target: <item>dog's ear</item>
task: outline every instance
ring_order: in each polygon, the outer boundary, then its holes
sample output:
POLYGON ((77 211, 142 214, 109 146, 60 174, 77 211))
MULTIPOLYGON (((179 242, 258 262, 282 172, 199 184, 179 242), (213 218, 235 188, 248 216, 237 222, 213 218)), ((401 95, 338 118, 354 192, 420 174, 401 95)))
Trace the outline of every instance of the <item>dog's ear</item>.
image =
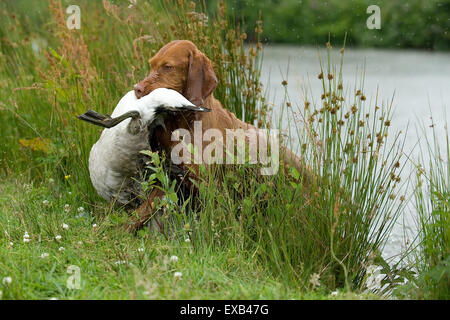
POLYGON ((189 65, 186 88, 186 98, 196 106, 203 106, 204 101, 213 91, 216 87, 218 82, 211 63, 205 55, 198 50, 194 50, 190 55, 189 60, 189 65))

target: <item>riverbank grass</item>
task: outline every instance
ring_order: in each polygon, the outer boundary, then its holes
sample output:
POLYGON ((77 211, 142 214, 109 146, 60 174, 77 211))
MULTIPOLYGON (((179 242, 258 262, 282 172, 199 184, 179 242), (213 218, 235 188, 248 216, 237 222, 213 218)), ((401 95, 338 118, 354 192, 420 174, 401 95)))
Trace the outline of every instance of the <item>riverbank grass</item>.
POLYGON ((2 299, 217 299, 364 299, 377 297, 365 294, 305 292, 293 286, 288 286, 269 274, 250 257, 231 244, 226 246, 196 246, 182 238, 166 239, 143 232, 136 236, 118 230, 127 217, 126 213, 115 210, 107 215, 103 215, 107 207, 91 208, 81 201, 82 193, 70 193, 71 188, 66 184, 45 181, 41 183, 24 184, 22 180, 9 179, 0 185, 0 223, 2 230, 0 245, 0 290, 2 299), (80 270, 79 289, 72 287, 78 283, 72 279, 74 267, 80 270))
MULTIPOLYGON (((414 199, 417 215, 415 220, 418 236, 414 244, 417 248, 411 256, 417 276, 410 278, 408 284, 397 289, 397 296, 415 299, 435 299, 446 300, 450 299, 450 178, 450 147, 447 122, 445 139, 446 145, 442 150, 434 126, 431 137, 424 135, 425 139, 421 146, 427 152, 422 152, 417 164, 414 199), (423 155, 429 155, 428 159, 423 155)), ((424 127, 421 132, 426 132, 424 127)))

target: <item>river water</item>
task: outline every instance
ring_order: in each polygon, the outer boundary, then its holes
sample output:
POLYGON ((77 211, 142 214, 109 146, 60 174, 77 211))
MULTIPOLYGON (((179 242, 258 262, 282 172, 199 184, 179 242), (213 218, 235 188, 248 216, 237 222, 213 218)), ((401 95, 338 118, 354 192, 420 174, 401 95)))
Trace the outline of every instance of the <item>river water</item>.
MULTIPOLYGON (((413 159, 419 157, 420 149, 416 147, 419 139, 424 143, 424 136, 432 133, 429 125, 433 122, 441 147, 445 149, 445 122, 450 123, 450 53, 407 50, 359 49, 346 48, 344 55, 344 66, 343 70, 344 88, 361 88, 361 79, 364 79, 364 93, 371 102, 370 106, 374 106, 374 100, 378 91, 378 105, 392 103, 394 111, 391 128, 391 134, 401 130, 405 135, 405 154, 411 153, 413 159), (433 121, 429 118, 433 114, 433 121), (426 129, 424 133, 422 123, 426 129)), ((267 100, 274 103, 274 118, 277 118, 284 95, 283 80, 288 80, 287 88, 291 103, 303 105, 305 88, 308 93, 308 100, 320 101, 323 86, 316 76, 320 73, 319 54, 326 66, 326 50, 308 47, 276 45, 277 46, 265 46, 263 59, 262 82, 267 92, 267 100)), ((392 257, 404 248, 406 242, 415 236, 414 220, 415 210, 413 204, 409 203, 403 216, 402 215, 394 228, 384 252, 384 257, 392 257)), ((402 180, 414 177, 413 164, 408 162, 403 172, 402 180)), ((339 49, 333 49, 331 57, 338 66, 340 56, 339 49)), ((411 196, 411 185, 404 191, 411 196)), ((427 149, 422 147, 423 153, 427 149)), ((422 154, 426 158, 428 154, 422 154)))

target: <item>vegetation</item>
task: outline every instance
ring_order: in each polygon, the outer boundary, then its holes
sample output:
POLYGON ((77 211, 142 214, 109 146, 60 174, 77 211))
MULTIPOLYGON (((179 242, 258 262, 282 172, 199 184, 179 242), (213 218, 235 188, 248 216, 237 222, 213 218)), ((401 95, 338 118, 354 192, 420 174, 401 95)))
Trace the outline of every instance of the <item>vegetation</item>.
POLYGON ((417 241, 418 250, 414 256, 413 263, 417 268, 417 277, 411 278, 409 283, 397 290, 398 296, 416 299, 450 299, 450 189, 449 185, 450 179, 450 148, 448 130, 446 135, 447 141, 446 149, 441 150, 434 130, 433 138, 425 138, 429 156, 427 170, 423 168, 427 164, 426 159, 422 156, 418 165, 415 198, 418 215, 416 223, 419 234, 417 241))
MULTIPOLYGON (((343 88, 342 61, 337 63, 328 56, 317 79, 323 86, 323 95, 295 103, 286 95, 281 118, 288 124, 289 140, 299 140, 300 151, 317 179, 307 182, 295 168, 283 168, 275 176, 257 176, 255 167, 248 164, 227 168, 202 167, 203 179, 198 183, 199 195, 193 208, 187 205, 192 199, 180 204, 162 169, 159 155, 150 153, 157 174, 151 178, 161 182, 168 198, 157 205, 165 208, 168 232, 156 234, 143 229, 135 237, 121 228, 129 216, 126 212, 100 199, 91 185, 87 163, 90 148, 101 131, 78 120, 74 116, 94 106, 99 112, 108 113, 123 94, 149 71, 148 58, 165 43, 178 37, 191 40, 212 59, 219 82, 215 95, 226 107, 247 121, 265 124, 270 110, 264 98, 259 80, 262 44, 257 41, 249 48, 244 46, 245 34, 231 22, 226 7, 220 4, 217 17, 207 19, 202 8, 182 1, 143 2, 137 8, 121 1, 80 1, 82 25, 80 30, 67 30, 65 9, 70 3, 66 1, 39 2, 40 15, 28 13, 30 1, 21 0, 18 4, 8 1, 0 4, 0 119, 3 141, 0 147, 1 179, 0 196, 0 289, 4 299, 26 298, 237 298, 241 299, 314 298, 381 298, 411 273, 390 266, 380 254, 399 213, 403 210, 404 196, 397 193, 402 183, 399 176, 403 166, 400 137, 389 135, 391 106, 366 100, 362 81, 351 88, 343 88), (71 265, 78 267, 81 273, 80 290, 66 287, 71 265), (385 276, 369 286, 370 270, 381 265, 385 276)), ((263 30, 258 22, 257 35, 263 30)))
MULTIPOLYGON (((431 0, 427 1, 417 0, 400 1, 380 0, 353 0, 349 1, 331 0, 322 1, 312 0, 299 1, 295 0, 227 0, 226 4, 231 9, 230 14, 236 18, 244 27, 250 38, 253 37, 254 24, 259 20, 263 21, 263 30, 262 37, 264 41, 285 43, 318 45, 326 41, 330 32, 333 42, 341 41, 348 32, 348 46, 400 48, 418 48, 442 50, 450 50, 450 0, 431 0), (367 28, 366 21, 371 14, 365 12, 370 5, 379 5, 381 13, 381 30, 371 30, 367 28)), ((208 1, 210 13, 214 12, 217 1, 208 1)))

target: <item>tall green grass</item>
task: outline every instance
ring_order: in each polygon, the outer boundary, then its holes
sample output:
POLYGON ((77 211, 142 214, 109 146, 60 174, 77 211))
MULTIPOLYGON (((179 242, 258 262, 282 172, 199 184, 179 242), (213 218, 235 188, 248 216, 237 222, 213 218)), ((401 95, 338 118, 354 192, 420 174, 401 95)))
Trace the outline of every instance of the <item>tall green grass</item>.
MULTIPOLYGON (((411 278, 409 283, 398 290, 398 295, 416 299, 450 299, 450 178, 450 144, 448 132, 448 123, 446 123, 444 149, 441 149, 440 141, 433 123, 432 136, 424 134, 425 140, 421 147, 421 155, 418 161, 414 197, 415 206, 417 210, 416 225, 418 232, 418 237, 414 244, 417 248, 412 257, 415 270, 417 274, 416 278, 411 278), (429 154, 429 158, 423 156, 429 154)), ((425 126, 421 132, 427 133, 425 126)))

